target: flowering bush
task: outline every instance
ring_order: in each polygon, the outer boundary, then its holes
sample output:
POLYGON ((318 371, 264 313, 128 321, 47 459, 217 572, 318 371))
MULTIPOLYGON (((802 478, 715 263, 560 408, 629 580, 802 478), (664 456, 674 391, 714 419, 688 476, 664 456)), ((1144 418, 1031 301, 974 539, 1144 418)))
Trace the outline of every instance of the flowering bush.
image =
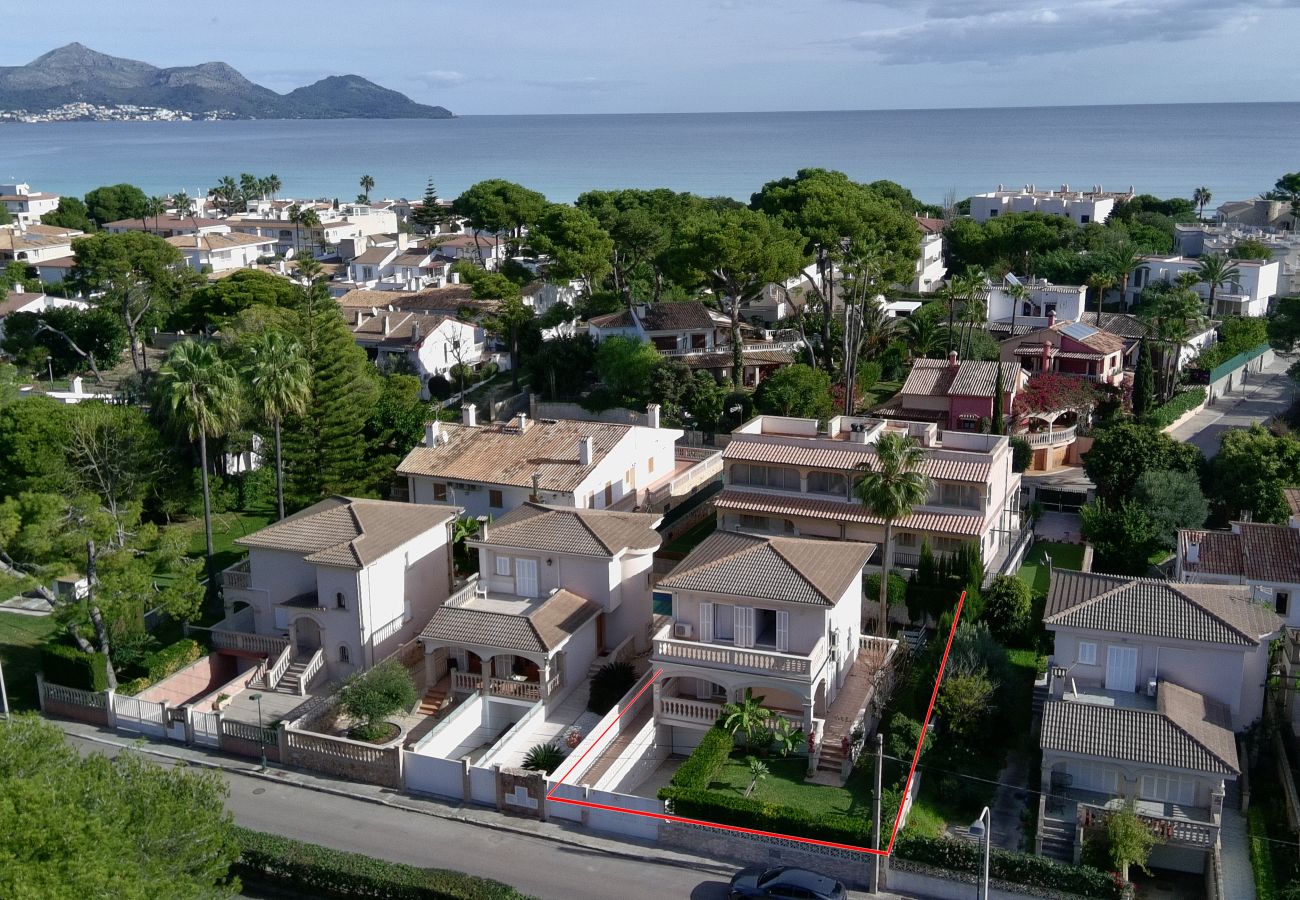
POLYGON ((1090 410, 1097 398, 1097 392, 1092 382, 1086 379, 1051 371, 1034 374, 1024 389, 1016 395, 1012 412, 1018 417, 1064 410, 1090 410))

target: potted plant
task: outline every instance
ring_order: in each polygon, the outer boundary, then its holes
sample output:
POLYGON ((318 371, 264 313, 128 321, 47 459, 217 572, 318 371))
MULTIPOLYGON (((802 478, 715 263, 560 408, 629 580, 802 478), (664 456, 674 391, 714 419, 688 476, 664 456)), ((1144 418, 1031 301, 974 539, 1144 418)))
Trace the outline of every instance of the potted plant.
POLYGON ((583 739, 582 733, 576 726, 569 729, 564 738, 565 744, 569 749, 576 749, 581 743, 583 739))

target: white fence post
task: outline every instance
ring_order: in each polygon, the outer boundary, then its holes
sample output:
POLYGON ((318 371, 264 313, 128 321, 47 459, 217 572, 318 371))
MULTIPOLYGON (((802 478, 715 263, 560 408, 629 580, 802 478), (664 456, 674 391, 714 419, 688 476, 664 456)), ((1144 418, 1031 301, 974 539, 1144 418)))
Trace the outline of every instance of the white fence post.
POLYGON ((117 714, 115 706, 116 698, 116 691, 110 688, 106 692, 106 710, 108 723, 107 727, 113 730, 117 730, 117 714))

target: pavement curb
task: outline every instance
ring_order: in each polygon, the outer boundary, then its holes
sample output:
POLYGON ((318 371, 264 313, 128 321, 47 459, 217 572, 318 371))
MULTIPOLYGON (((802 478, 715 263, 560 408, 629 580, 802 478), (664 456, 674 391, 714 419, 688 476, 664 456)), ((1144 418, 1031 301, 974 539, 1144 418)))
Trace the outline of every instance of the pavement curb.
POLYGON ((411 813, 541 840, 600 853, 632 861, 645 862, 652 853, 666 864, 672 864, 708 874, 729 876, 735 872, 735 865, 695 860, 684 856, 668 856, 661 848, 646 846, 644 853, 598 846, 571 837, 562 831, 557 834, 535 831, 500 822, 485 821, 453 812, 415 806, 296 779, 289 770, 282 768, 263 772, 257 767, 247 768, 241 765, 165 752, 144 738, 135 740, 113 740, 98 734, 64 730, 65 734, 89 742, 140 752, 196 767, 224 771, 274 783, 383 806, 411 813))

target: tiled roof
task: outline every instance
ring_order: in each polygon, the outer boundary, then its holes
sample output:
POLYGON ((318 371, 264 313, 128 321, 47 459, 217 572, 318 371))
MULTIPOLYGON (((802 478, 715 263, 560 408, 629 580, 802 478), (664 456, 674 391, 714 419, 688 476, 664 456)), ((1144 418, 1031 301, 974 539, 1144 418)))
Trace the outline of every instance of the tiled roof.
POLYGON ((223 233, 212 232, 204 234, 175 235, 164 240, 172 246, 182 250, 197 249, 209 252, 243 246, 275 244, 276 239, 237 232, 223 233))
POLYGON ((442 606, 434 614, 421 633, 421 639, 446 643, 498 648, 543 655, 556 648, 601 611, 599 606, 566 590, 559 590, 528 614, 520 615, 461 606, 442 606))
POLYGON ((1109 333, 1123 337, 1133 339, 1147 337, 1151 331, 1150 327, 1139 318, 1131 314, 1113 313, 1098 313, 1094 311, 1083 313, 1079 320, 1109 333))
POLYGON ((942 233, 946 224, 944 219, 923 217, 918 216, 915 220, 917 224, 924 233, 929 234, 933 234, 942 233))
POLYGON ((1292 487, 1283 489, 1283 494, 1292 515, 1300 515, 1300 488, 1292 487))
MULTIPOLYGON (((783 516, 798 516, 859 524, 884 525, 884 520, 867 512, 861 503, 754 492, 728 487, 718 494, 715 503, 717 509, 759 514, 783 516)), ((894 521, 893 528, 959 536, 979 536, 983 530, 982 516, 920 512, 894 521)))
POLYGON ((711 329, 718 324, 710 310, 702 303, 695 301, 686 302, 662 302, 649 305, 642 317, 642 325, 648 331, 666 331, 711 329))
POLYGON ((532 487, 534 473, 538 474, 540 490, 563 493, 573 491, 620 441, 632 433, 632 426, 616 424, 567 420, 551 421, 531 421, 523 432, 509 425, 494 424, 471 427, 454 423, 442 423, 443 432, 449 436, 448 442, 431 447, 417 445, 398 466, 397 474, 435 477, 455 481, 532 487), (591 463, 584 466, 579 462, 578 443, 587 436, 593 439, 591 463))
MULTIPOLYGON (((1063 335, 1073 341, 1083 344, 1096 351, 1107 354, 1119 352, 1124 349, 1124 341, 1116 335, 1101 331, 1095 331, 1084 337, 1078 338, 1071 335, 1063 335)), ((1051 328, 1055 331, 1062 332, 1073 323, 1058 323, 1051 328)))
MULTIPOLYGON (((808 446, 801 443, 778 443, 748 440, 742 435, 735 435, 725 449, 723 455, 724 460, 738 460, 828 469, 855 470, 864 462, 874 466, 877 456, 874 445, 845 442, 836 447, 808 446)), ((991 467, 989 462, 956 460, 936 456, 926 453, 921 471, 936 480, 987 483, 991 467)))
POLYGON ((918 395, 936 397, 961 396, 992 397, 996 386, 998 366, 1002 366, 1004 390, 1013 391, 1019 383, 1021 367, 1013 363, 999 363, 991 361, 964 360, 959 362, 955 368, 946 360, 917 359, 903 386, 897 396, 902 397, 918 395))
POLYGON ((0 317, 6 316, 19 310, 26 305, 44 299, 46 295, 39 293, 32 293, 9 291, 0 301, 0 317))
POLYGON ((1278 630, 1283 622, 1271 609, 1250 599, 1249 587, 1176 583, 1053 569, 1044 618, 1046 624, 1101 631, 1238 646, 1255 646, 1278 630))
POLYGON ((763 538, 734 532, 714 532, 682 561, 658 586, 664 589, 683 589, 834 607, 860 573, 875 548, 873 544, 776 537, 763 538))
POLYGON ((353 569, 360 569, 407 542, 454 519, 460 509, 449 505, 417 504, 350 498, 335 495, 243 538, 236 539, 235 543, 242 547, 281 550, 302 554, 308 562, 353 569))
POLYGON ((1300 583, 1300 531, 1288 525, 1240 522, 1233 524, 1233 531, 1179 530, 1179 545, 1185 571, 1232 576, 1258 582, 1300 583), (1198 544, 1198 562, 1187 562, 1188 551, 1191 544, 1198 544))
POLYGON ((1161 682, 1158 687, 1156 710, 1148 710, 1075 701, 1053 700, 1044 705, 1040 744, 1043 749, 1074 753, 1148 765, 1235 776, 1240 772, 1234 738, 1225 709, 1200 695, 1169 682, 1161 682))
POLYGON ((382 264, 389 259, 389 257, 397 253, 396 247, 381 247, 371 247, 360 254, 353 259, 351 263, 365 265, 378 265, 382 264))
POLYGON ((593 317, 589 321, 589 325, 593 325, 599 328, 633 328, 635 324, 632 313, 625 309, 620 311, 593 317))
MULTIPOLYGON (((411 312, 385 312, 369 317, 359 325, 352 323, 350 326, 355 338, 367 345, 386 344, 399 346, 417 344, 413 330, 418 326, 420 333, 418 342, 421 342, 447 321, 449 317, 411 312), (385 318, 389 324, 389 331, 386 336, 383 331, 385 318)), ((468 323, 461 323, 469 327, 474 327, 468 323)))
MULTIPOLYGON (((710 369, 725 368, 734 364, 734 357, 731 350, 708 353, 701 353, 675 357, 691 368, 710 369)), ((750 350, 746 348, 743 355, 744 365, 788 365, 796 360, 791 352, 783 350, 750 350)))
POLYGON ((491 523, 484 537, 475 543, 604 557, 611 557, 626 549, 647 550, 656 549, 662 540, 654 528, 661 518, 658 514, 635 513, 550 506, 529 502, 491 523))

